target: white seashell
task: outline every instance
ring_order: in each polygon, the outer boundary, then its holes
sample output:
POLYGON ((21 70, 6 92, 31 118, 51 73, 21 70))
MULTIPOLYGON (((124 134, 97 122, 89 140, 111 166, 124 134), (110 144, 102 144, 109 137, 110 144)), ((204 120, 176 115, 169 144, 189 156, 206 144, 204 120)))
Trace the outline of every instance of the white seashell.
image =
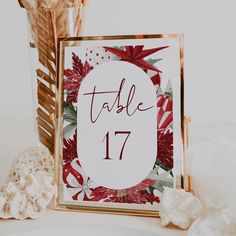
POLYGON ((173 224, 177 226, 182 229, 187 229, 195 220, 201 216, 202 210, 202 206, 199 200, 190 193, 186 192, 182 189, 178 190, 174 189, 166 189, 163 194, 162 197, 160 205, 160 209, 161 224, 162 226, 166 226, 170 224, 173 224))
POLYGON ((35 147, 36 148, 31 148, 20 154, 15 160, 10 171, 9 176, 6 182, 0 188, 0 217, 5 219, 9 218, 13 218, 22 220, 26 218, 39 218, 44 212, 46 208, 50 202, 55 192, 55 187, 53 179, 54 165, 53 158, 47 150, 43 148, 35 147))

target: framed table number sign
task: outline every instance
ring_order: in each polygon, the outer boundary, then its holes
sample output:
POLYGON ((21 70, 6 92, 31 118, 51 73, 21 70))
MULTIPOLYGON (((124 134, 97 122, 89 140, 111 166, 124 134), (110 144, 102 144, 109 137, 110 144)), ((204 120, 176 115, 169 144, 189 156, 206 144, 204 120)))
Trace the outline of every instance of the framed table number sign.
POLYGON ((184 174, 183 121, 183 35, 135 35, 133 36, 117 36, 61 38, 58 45, 58 63, 57 120, 56 149, 57 171, 56 176, 58 188, 58 193, 55 200, 56 208, 63 209, 152 216, 157 216, 162 194, 165 188, 173 188, 183 185, 184 174))

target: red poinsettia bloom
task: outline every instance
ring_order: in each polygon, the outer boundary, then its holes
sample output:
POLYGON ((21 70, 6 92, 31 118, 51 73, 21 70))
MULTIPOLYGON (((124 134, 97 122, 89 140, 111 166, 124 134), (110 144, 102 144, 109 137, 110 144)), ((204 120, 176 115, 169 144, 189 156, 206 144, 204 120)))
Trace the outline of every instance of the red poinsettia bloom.
POLYGON ((139 184, 133 187, 128 189, 118 190, 109 189, 104 187, 99 187, 92 190, 91 197, 90 201, 97 201, 110 202, 123 203, 127 203, 144 204, 148 202, 151 203, 155 202, 159 203, 160 199, 156 196, 152 194, 148 193, 146 189, 150 186, 155 183, 155 180, 147 179, 146 179, 139 184))
POLYGON ((157 72, 160 73, 161 71, 157 68, 153 66, 144 60, 144 58, 154 53, 169 47, 170 46, 165 46, 156 48, 148 49, 142 49, 145 47, 142 45, 138 45, 140 46, 126 46, 124 51, 117 48, 107 47, 103 47, 107 50, 111 52, 119 57, 121 61, 126 61, 132 63, 145 70, 152 70, 157 72))
POLYGON ((172 131, 168 129, 169 130, 158 130, 158 151, 157 160, 159 160, 161 164, 165 166, 168 169, 172 169, 173 167, 173 133, 172 131))
POLYGON ((65 69, 64 72, 66 79, 64 83, 64 90, 66 90, 70 92, 67 97, 67 103, 74 102, 78 101, 77 100, 78 90, 83 79, 83 78, 94 68, 90 66, 86 60, 84 64, 83 64, 80 58, 74 53, 72 53, 72 68, 74 69, 65 69))

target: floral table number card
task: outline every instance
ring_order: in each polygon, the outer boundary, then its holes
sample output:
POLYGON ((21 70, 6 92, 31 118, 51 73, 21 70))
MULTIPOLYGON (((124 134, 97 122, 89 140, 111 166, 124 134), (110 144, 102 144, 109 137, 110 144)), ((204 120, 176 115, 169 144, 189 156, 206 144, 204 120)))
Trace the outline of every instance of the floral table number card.
POLYGON ((182 35, 138 35, 136 36, 118 36, 71 38, 60 39, 58 50, 60 59, 58 70, 58 125, 56 141, 57 171, 58 195, 56 201, 57 208, 141 215, 158 215, 158 209, 162 193, 165 188, 175 188, 179 183, 179 179, 183 172, 183 145, 181 124, 183 120, 183 80, 182 35))

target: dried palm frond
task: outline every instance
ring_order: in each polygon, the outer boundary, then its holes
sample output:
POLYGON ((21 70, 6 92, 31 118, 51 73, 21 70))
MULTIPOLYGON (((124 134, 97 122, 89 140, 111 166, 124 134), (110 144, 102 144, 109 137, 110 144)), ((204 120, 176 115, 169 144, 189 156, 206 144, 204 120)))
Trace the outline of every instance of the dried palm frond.
POLYGON ((38 100, 37 115, 38 132, 40 141, 54 154, 55 119, 56 93, 56 82, 57 43, 58 37, 77 36, 79 35, 82 24, 81 8, 87 4, 87 1, 83 0, 19 0, 20 6, 26 9, 28 14, 28 18, 31 30, 32 39, 31 46, 37 48, 38 54, 39 67, 36 71, 37 77, 37 96, 38 100), (70 22, 69 17, 74 17, 70 22))

